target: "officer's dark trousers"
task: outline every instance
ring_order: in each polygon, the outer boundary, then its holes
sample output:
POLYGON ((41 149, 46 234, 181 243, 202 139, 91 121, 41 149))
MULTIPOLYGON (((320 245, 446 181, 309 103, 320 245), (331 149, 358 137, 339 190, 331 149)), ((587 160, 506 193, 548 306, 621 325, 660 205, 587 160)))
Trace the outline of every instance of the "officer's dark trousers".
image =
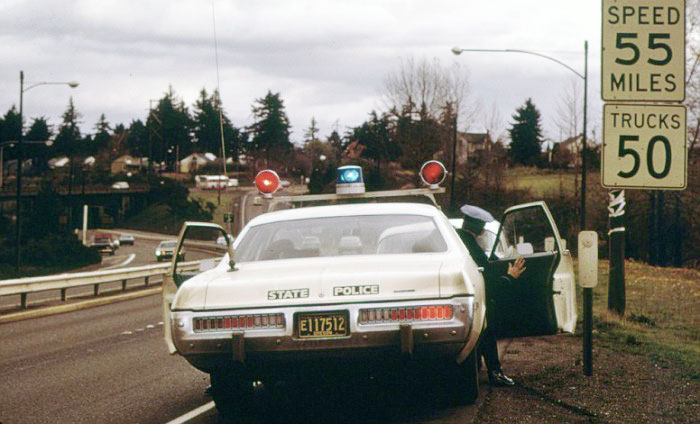
POLYGON ((479 347, 480 353, 483 357, 488 371, 492 372, 501 371, 501 364, 498 355, 497 340, 488 326, 483 333, 479 347))

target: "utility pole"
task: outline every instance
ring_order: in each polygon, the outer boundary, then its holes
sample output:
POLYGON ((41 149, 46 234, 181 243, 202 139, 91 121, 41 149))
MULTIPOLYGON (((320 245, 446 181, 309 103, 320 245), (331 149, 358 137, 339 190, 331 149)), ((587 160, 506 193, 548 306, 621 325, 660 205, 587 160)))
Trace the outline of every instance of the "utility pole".
POLYGON ((450 202, 450 213, 453 214, 456 212, 455 185, 456 163, 456 156, 457 134, 457 108, 455 107, 453 118, 453 123, 452 127, 453 131, 452 147, 451 168, 451 179, 450 202))

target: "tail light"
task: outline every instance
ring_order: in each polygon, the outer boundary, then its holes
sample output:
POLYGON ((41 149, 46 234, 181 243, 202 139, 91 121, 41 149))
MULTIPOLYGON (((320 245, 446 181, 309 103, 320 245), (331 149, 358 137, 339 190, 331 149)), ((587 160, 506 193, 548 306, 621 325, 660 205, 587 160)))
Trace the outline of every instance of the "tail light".
POLYGON ((414 306, 395 308, 384 308, 364 309, 360 310, 359 319, 360 324, 392 323, 409 322, 425 322, 432 321, 451 320, 453 316, 453 309, 452 305, 432 305, 428 306, 414 306))
POLYGON ((253 314, 249 315, 239 315, 211 317, 201 317, 193 318, 193 328, 195 332, 200 332, 221 331, 243 329, 274 329, 285 328, 285 320, 283 314, 253 314))

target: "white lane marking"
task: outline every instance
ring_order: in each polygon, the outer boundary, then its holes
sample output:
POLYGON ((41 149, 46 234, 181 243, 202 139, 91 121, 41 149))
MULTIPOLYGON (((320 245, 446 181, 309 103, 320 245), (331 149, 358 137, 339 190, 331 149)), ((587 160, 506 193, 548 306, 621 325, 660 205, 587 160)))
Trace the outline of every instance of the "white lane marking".
POLYGON ((129 331, 125 331, 120 334, 122 335, 130 335, 134 333, 130 331, 129 331))
POLYGON ((186 422, 214 408, 215 406, 214 401, 209 402, 173 420, 168 422, 167 424, 181 424, 186 422))
POLYGON ((150 324, 146 326, 146 329, 152 329, 156 327, 154 325, 150 325, 150 324))
POLYGON ((135 258, 136 254, 134 253, 133 253, 129 255, 125 261, 119 264, 114 265, 107 267, 103 268, 106 269, 111 269, 120 267, 125 266, 132 262, 135 258))

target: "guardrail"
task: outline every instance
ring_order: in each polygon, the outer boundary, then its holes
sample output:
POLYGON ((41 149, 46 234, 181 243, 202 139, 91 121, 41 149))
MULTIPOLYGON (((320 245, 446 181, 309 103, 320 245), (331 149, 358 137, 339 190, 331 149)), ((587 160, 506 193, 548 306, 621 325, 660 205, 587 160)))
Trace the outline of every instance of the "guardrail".
MULTIPOLYGON (((110 270, 75 273, 69 273, 47 276, 13 279, 0 281, 0 296, 19 295, 22 310, 27 308, 27 294, 53 290, 61 290, 61 301, 66 301, 66 291, 70 288, 90 286, 94 286, 94 296, 99 295, 99 284, 122 281, 122 290, 126 290, 127 280, 145 278, 145 286, 148 286, 150 277, 162 275, 167 272, 171 264, 166 263, 127 268, 110 270)), ((202 261, 191 261, 181 263, 177 270, 184 271, 197 271, 202 261)))

